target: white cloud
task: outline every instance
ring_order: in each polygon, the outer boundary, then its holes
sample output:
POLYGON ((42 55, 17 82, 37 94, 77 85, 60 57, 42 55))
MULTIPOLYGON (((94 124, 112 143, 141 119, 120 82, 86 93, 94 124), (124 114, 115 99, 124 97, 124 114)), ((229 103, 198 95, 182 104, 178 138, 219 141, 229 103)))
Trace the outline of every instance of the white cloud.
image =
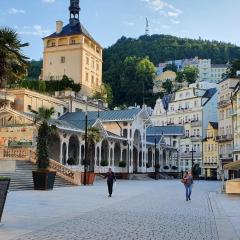
POLYGON ((142 1, 147 3, 152 10, 159 12, 164 15, 170 17, 179 17, 179 15, 183 13, 180 9, 177 8, 163 0, 142 0, 142 1))
POLYGON ((28 35, 41 36, 41 37, 49 35, 52 32, 48 29, 44 29, 41 25, 35 25, 31 27, 29 26, 24 26, 23 30, 22 31, 18 31, 19 34, 24 35, 28 35))
POLYGON ((128 21, 124 21, 123 23, 128 26, 135 26, 135 23, 133 22, 128 21))
POLYGON ((43 0, 43 2, 48 3, 53 3, 57 0, 43 0))
POLYGON ((173 19, 171 19, 171 22, 174 24, 180 24, 180 21, 173 19))
POLYGON ((166 29, 170 29, 172 27, 169 25, 161 25, 162 28, 166 29))
POLYGON ((7 12, 12 15, 17 14, 24 14, 27 12, 24 10, 13 8, 12 8, 7 12))

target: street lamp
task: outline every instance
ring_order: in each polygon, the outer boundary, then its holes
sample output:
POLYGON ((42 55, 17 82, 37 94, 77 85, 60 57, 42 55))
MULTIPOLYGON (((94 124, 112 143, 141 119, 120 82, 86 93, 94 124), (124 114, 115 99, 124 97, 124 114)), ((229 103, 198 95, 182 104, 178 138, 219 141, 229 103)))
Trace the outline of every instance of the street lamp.
POLYGON ((88 128, 88 118, 87 105, 87 101, 86 99, 86 104, 85 119, 85 155, 84 159, 85 157, 84 166, 84 185, 88 184, 87 183, 87 178, 86 180, 87 176, 86 176, 87 174, 87 162, 88 158, 87 160, 88 152, 88 136, 87 138, 88 131, 87 126, 88 128))
POLYGON ((155 156, 154 154, 155 160, 155 180, 157 180, 157 168, 156 163, 157 165, 156 152, 157 144, 156 133, 155 136, 155 146, 154 144, 155 150, 155 156))
POLYGON ((192 168, 191 168, 193 172, 194 159, 194 152, 196 152, 193 148, 193 146, 191 151, 190 151, 192 154, 192 160, 191 158, 192 164, 192 168))
POLYGON ((100 108, 100 104, 101 102, 101 107, 103 107, 103 100, 99 99, 98 100, 98 106, 97 104, 98 108, 98 119, 100 117, 100 113, 99 108, 100 108))

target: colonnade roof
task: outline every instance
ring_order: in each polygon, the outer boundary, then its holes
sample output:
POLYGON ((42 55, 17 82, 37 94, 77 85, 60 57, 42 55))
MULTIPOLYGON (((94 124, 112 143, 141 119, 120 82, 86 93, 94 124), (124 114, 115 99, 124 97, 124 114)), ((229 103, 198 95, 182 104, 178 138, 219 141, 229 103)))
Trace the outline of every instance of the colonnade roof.
POLYGON ((184 134, 184 127, 182 126, 178 126, 172 125, 170 126, 159 126, 149 127, 147 130, 147 136, 153 135, 152 136, 158 135, 171 136, 183 136, 184 134))
MULTIPOLYGON (((90 121, 96 121, 98 118, 102 121, 100 122, 120 121, 133 121, 138 114, 143 110, 139 108, 133 108, 133 109, 105 111, 95 112, 89 112, 87 113, 89 122, 90 121)), ((73 123, 75 121, 85 121, 85 113, 83 112, 76 112, 72 113, 66 113, 58 119, 73 123)))

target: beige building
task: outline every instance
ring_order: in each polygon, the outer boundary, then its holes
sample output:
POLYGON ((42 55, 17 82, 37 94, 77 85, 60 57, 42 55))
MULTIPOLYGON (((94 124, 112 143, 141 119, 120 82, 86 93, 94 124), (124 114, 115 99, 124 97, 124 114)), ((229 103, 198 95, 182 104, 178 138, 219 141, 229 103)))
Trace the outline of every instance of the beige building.
POLYGON ((230 78, 222 81, 218 84, 219 88, 218 105, 218 115, 219 125, 217 141, 219 142, 219 157, 222 166, 225 164, 233 161, 233 127, 232 112, 233 108, 231 98, 233 96, 234 90, 238 83, 239 83, 239 79, 230 79, 230 78))
POLYGON ((79 15, 80 9, 79 4, 79 0, 72 0, 69 8, 70 16, 69 24, 63 26, 63 21, 56 21, 56 32, 48 36, 43 39, 44 43, 43 68, 41 79, 46 80, 61 80, 64 74, 68 76, 68 77, 73 79, 75 83, 78 83, 82 85, 81 94, 88 96, 92 95, 93 91, 102 84, 102 47, 93 38, 79 21, 79 15))
POLYGON ((203 141, 203 174, 204 174, 206 178, 217 179, 219 179, 220 175, 219 174, 219 157, 218 146, 218 142, 216 141, 218 133, 218 123, 216 122, 209 122, 207 129, 207 135, 205 139, 203 141))

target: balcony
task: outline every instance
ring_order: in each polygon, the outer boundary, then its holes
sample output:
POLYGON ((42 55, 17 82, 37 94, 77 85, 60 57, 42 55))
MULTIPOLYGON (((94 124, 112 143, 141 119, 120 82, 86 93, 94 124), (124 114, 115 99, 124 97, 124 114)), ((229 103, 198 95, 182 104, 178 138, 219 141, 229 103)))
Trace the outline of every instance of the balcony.
POLYGON ((231 102, 230 100, 223 100, 219 102, 218 103, 218 108, 222 108, 227 106, 232 103, 231 102))
POLYGON ((234 150, 232 151, 236 152, 240 152, 240 145, 234 145, 234 150))
POLYGON ((225 135, 221 135, 216 137, 216 141, 221 142, 228 141, 232 141, 233 139, 233 135, 232 134, 229 134, 225 135))
MULTIPOLYGON (((181 158, 192 158, 192 152, 186 151, 185 152, 181 152, 180 155, 181 158)), ((194 152, 193 155, 194 158, 201 158, 202 156, 202 152, 194 152)))
POLYGON ((194 142, 202 141, 202 137, 199 135, 192 135, 191 137, 191 141, 194 142))
POLYGON ((192 120, 191 123, 191 127, 197 127, 202 125, 202 122, 198 120, 192 120))
POLYGON ((224 160, 222 159, 227 160, 232 160, 233 158, 233 154, 231 153, 221 153, 219 156, 220 160, 224 160))

